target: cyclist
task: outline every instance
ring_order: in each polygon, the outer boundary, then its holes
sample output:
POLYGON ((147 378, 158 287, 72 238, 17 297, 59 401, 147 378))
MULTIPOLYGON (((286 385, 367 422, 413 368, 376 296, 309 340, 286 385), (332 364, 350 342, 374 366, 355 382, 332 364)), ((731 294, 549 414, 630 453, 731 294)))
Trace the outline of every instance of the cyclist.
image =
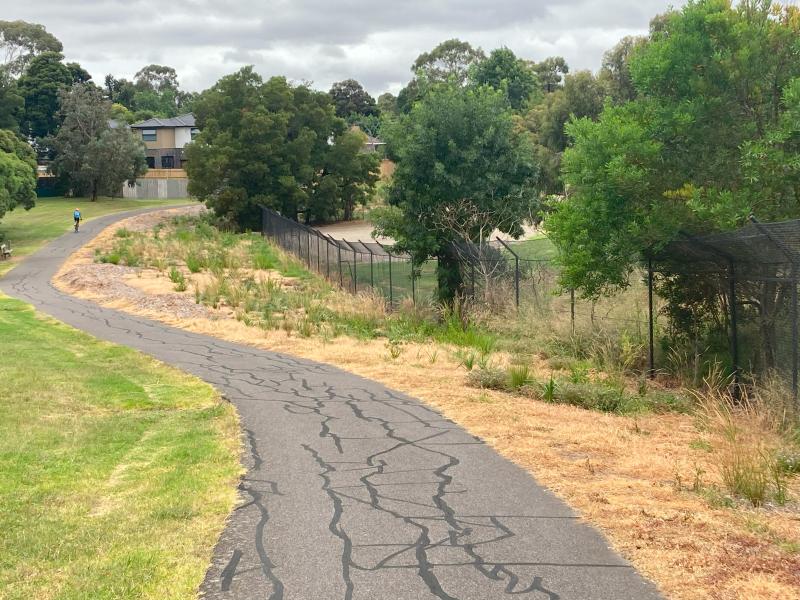
POLYGON ((79 228, 80 221, 82 220, 82 216, 80 210, 76 207, 73 214, 74 222, 74 226, 75 232, 78 232, 79 228))

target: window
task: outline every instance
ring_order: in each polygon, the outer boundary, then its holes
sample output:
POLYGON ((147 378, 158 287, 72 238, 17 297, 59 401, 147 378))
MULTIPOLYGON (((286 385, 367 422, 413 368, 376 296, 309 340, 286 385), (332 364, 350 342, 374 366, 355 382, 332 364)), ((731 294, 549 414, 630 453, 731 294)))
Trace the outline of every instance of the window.
POLYGON ((162 156, 161 159, 161 168, 166 169, 173 169, 174 167, 174 157, 172 156, 162 156))
POLYGON ((193 141, 200 132, 198 128, 192 128, 190 133, 192 141, 193 141))
POLYGON ((157 141, 157 131, 154 129, 146 129, 142 131, 142 137, 143 141, 148 141, 153 142, 157 141))
POLYGON ((146 157, 146 162, 149 169, 154 169, 155 167, 155 158, 151 156, 147 156, 149 157, 146 157))

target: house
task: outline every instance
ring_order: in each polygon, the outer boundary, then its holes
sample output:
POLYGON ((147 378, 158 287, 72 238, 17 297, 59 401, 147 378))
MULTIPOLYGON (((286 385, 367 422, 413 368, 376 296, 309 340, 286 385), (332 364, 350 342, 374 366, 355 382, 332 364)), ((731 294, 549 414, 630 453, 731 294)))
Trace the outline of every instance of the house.
POLYGON ((146 154, 148 167, 152 169, 182 169, 186 161, 184 153, 185 146, 193 140, 199 131, 196 126, 194 115, 192 113, 170 118, 154 118, 132 124, 130 129, 142 138, 147 148, 146 154))
POLYGON ((364 146, 363 151, 369 153, 381 152, 381 153, 385 152, 386 143, 379 139, 375 137, 365 133, 366 139, 364 146))
POLYGON ((359 131, 366 137, 361 152, 366 153, 377 153, 381 157, 380 164, 380 178, 383 180, 391 179, 396 167, 395 163, 386 157, 386 143, 380 139, 365 132, 357 125, 353 125, 350 131, 359 131))
POLYGON ((185 170, 187 162, 184 149, 199 133, 193 113, 170 118, 154 118, 132 124, 130 128, 135 134, 140 136, 146 147, 146 157, 148 172, 136 180, 135 185, 124 185, 123 196, 127 198, 149 199, 156 198, 188 198, 188 177, 185 170))

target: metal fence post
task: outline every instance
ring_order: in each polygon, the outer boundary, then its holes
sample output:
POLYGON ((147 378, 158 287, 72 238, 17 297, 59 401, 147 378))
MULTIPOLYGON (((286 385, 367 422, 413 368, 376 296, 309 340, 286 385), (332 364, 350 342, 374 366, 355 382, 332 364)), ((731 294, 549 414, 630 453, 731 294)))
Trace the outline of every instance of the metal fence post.
POLYGON ((340 287, 343 288, 343 276, 342 265, 341 246, 340 246, 337 241, 338 262, 339 276, 340 287))
POLYGON ((357 254, 357 248, 353 244, 346 240, 342 240, 353 250, 353 266, 352 271, 353 291, 356 295, 358 291, 357 284, 357 264, 358 259, 357 254))
POLYGON ((732 257, 729 261, 729 297, 731 325, 731 344, 733 367, 734 383, 735 387, 734 394, 738 400, 740 396, 740 374, 739 355, 738 332, 738 313, 736 303, 736 278, 735 263, 732 257))
POLYGON ((392 267, 392 255, 390 251, 382 244, 376 240, 376 242, 386 253, 388 257, 388 263, 389 285, 389 294, 390 308, 394 307, 393 306, 393 290, 392 267))
POLYGON ((514 280, 515 284, 515 305, 517 309, 519 309, 520 303, 520 256, 513 250, 511 246, 498 237, 497 240, 513 255, 515 262, 515 276, 514 280))
POLYGON ((571 331, 574 336, 575 333, 575 290, 570 288, 570 304, 571 326, 571 331))
POLYGON ((412 304, 416 307, 416 277, 415 273, 413 257, 410 259, 411 269, 411 274, 412 300, 412 304))
POLYGON ((648 257, 648 298, 649 320, 649 377, 653 380, 655 377, 654 346, 654 322, 653 279, 653 267, 652 258, 648 257))
POLYGON ((392 268, 392 257, 391 253, 388 253, 388 257, 389 285, 389 293, 390 307, 393 307, 393 291, 392 268))
POLYGON ((798 323, 798 280, 795 278, 792 282, 792 311, 791 309, 792 317, 792 390, 795 401, 798 399, 798 369, 800 366, 798 363, 799 355, 798 357, 799 350, 798 345, 800 342, 799 338, 798 323))
POLYGON ((330 247, 331 246, 330 242, 326 237, 326 276, 329 281, 330 281, 330 247))
POLYGON ((370 257, 370 286, 374 291, 374 258, 372 250, 365 244, 359 240, 359 243, 368 250, 370 257))

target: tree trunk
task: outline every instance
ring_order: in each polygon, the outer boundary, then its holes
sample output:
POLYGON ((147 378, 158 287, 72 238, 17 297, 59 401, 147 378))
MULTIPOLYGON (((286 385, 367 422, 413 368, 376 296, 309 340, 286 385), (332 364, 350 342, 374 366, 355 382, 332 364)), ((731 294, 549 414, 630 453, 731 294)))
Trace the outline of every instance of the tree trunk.
POLYGON ((458 297, 463 295, 464 289, 464 284, 461 273, 459 260, 450 249, 440 250, 437 256, 437 266, 438 298, 440 302, 451 304, 458 297))
POLYGON ((91 201, 94 202, 97 200, 98 183, 95 180, 92 184, 92 192, 91 201))
POLYGON ((343 217, 345 221, 349 221, 352 219, 353 211, 353 204, 350 200, 346 199, 343 204, 344 212, 343 217))

